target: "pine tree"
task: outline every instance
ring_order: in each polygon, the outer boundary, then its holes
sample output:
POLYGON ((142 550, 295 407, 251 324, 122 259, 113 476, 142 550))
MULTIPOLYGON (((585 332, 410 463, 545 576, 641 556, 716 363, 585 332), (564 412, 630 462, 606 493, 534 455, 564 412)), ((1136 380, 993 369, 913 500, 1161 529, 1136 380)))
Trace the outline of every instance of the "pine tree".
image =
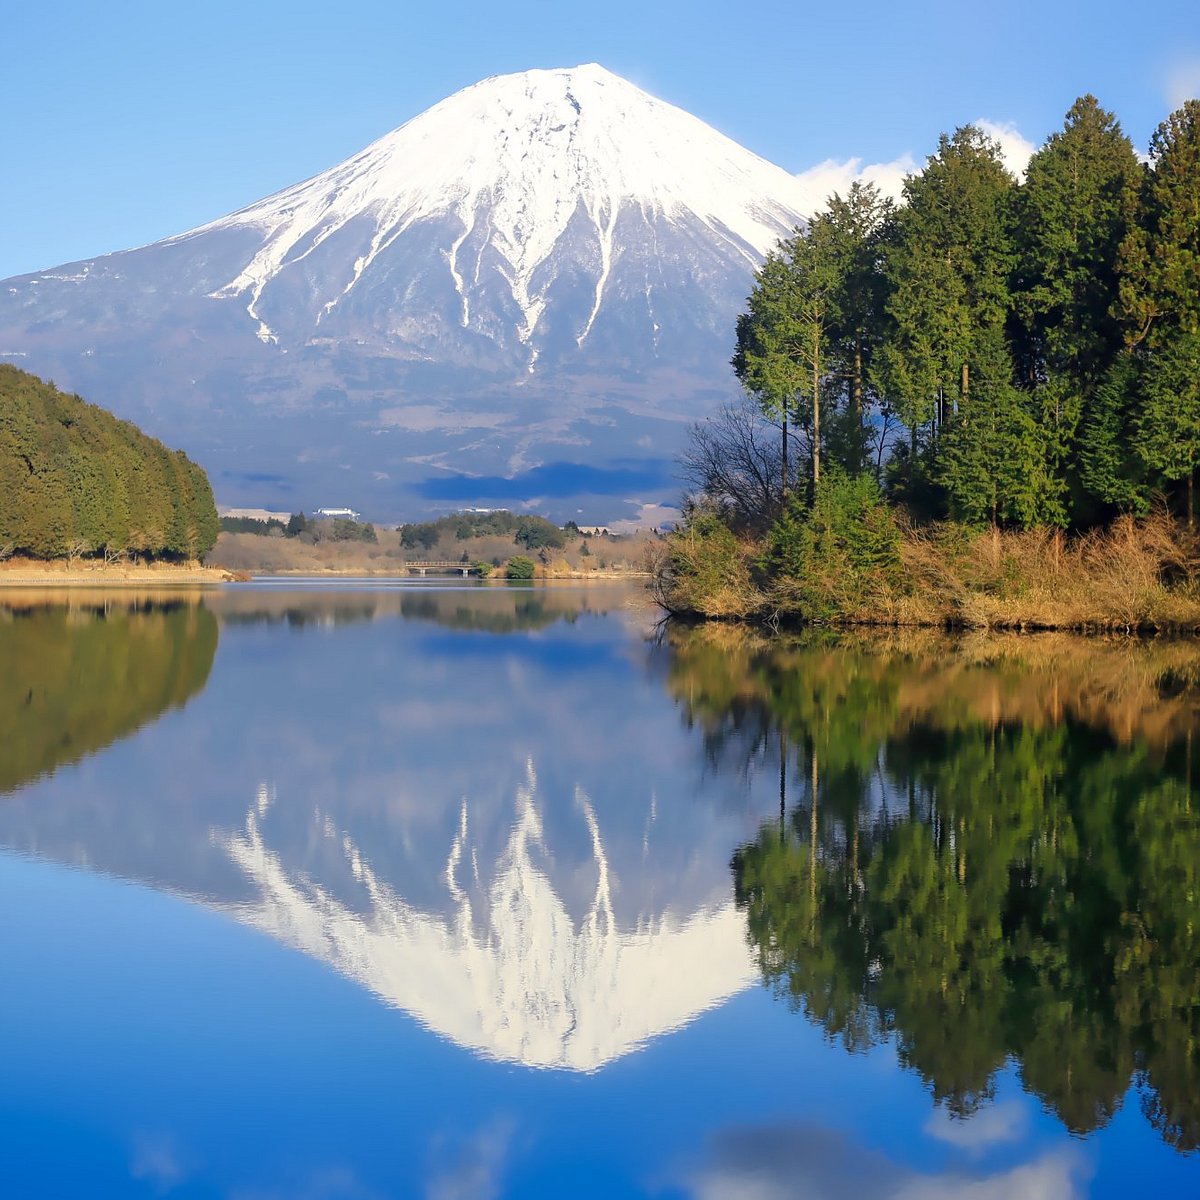
POLYGON ((1186 491, 1186 519, 1190 529, 1195 525, 1194 479, 1200 462, 1200 331, 1176 330, 1150 358, 1143 373, 1139 391, 1141 402, 1133 421, 1134 443, 1137 454, 1151 471, 1168 483, 1184 482, 1186 491))
POLYGON ((1004 521, 1028 524, 1040 518, 1046 506, 1046 479, 1036 423, 1013 385, 1014 372, 1005 332, 1011 305, 1009 283, 1015 258, 1010 228, 1010 210, 1015 183, 1003 165, 998 144, 969 125, 940 140, 938 152, 905 185, 906 206, 897 213, 895 235, 888 246, 886 268, 892 287, 887 306, 892 325, 880 365, 893 401, 912 438, 906 462, 914 491, 938 481, 946 488, 952 513, 973 521, 1004 521), (920 474, 932 476, 923 486, 920 474))
MULTIPOLYGON (((765 415, 782 422, 786 460, 789 418, 793 417, 808 434, 813 485, 820 479, 822 436, 822 394, 828 363, 829 341, 835 317, 835 291, 839 281, 827 225, 816 223, 782 244, 758 272, 748 311, 737 319, 738 346, 733 361, 735 372, 749 392, 758 398, 765 415)), ((784 466, 785 489, 790 467, 784 466)))
POLYGON ((1063 125, 1030 160, 1025 181, 1016 194, 1014 234, 1018 248, 1012 287, 1018 375, 1023 387, 1034 394, 1048 458, 1046 518, 1065 525, 1084 490, 1074 466, 1080 458, 1077 434, 1091 401, 1122 349, 1122 329, 1117 315, 1119 251, 1137 215, 1137 192, 1143 173, 1131 143, 1112 114, 1101 108, 1094 96, 1087 95, 1074 102, 1063 125))
POLYGON ((1197 423, 1198 336, 1200 332, 1200 100, 1189 100, 1158 127, 1150 142, 1151 171, 1144 186, 1141 223, 1131 231, 1122 248, 1123 275, 1120 290, 1120 310, 1127 323, 1127 339, 1142 360, 1140 403, 1130 422, 1135 448, 1153 475, 1166 484, 1184 483, 1188 526, 1195 522, 1194 490, 1200 427, 1197 423))
POLYGON ((1200 329, 1200 100, 1189 100, 1160 124, 1150 141, 1151 171, 1144 184, 1142 222, 1131 230, 1121 251, 1120 313, 1128 325, 1127 341, 1134 346, 1148 341, 1152 349, 1159 329, 1176 327, 1192 333, 1200 329))
POLYGON ((1139 363, 1134 354, 1126 352, 1118 357, 1092 395, 1078 437, 1080 479, 1086 491, 1104 503, 1122 511, 1143 513, 1148 510, 1150 496, 1145 463, 1135 451, 1130 434, 1138 405, 1139 363))
POLYGON ((882 250, 894 219, 894 205, 873 185, 854 182, 845 197, 833 195, 825 211, 812 219, 810 242, 819 247, 833 269, 828 357, 827 441, 832 459, 852 476, 865 471, 874 429, 867 421, 868 409, 880 403, 873 386, 875 361, 883 336, 887 284, 883 271, 882 250))

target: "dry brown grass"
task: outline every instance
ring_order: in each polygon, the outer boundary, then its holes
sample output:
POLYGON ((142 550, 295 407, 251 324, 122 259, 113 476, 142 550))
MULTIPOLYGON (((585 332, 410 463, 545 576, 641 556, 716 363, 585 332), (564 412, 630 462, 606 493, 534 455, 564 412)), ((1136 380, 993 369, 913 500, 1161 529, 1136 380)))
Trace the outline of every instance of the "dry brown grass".
POLYGON ((975 530, 949 523, 928 527, 903 526, 900 531, 897 565, 874 574, 848 571, 825 578, 765 577, 759 567, 764 547, 708 525, 683 530, 670 540, 670 554, 659 566, 654 585, 657 602, 669 612, 713 619, 782 621, 812 618, 815 595, 822 624, 983 629, 1200 633, 1200 541, 1161 510, 1139 520, 1124 516, 1108 528, 1071 538, 1056 530, 1040 528, 1023 531, 975 530))
POLYGON ((1053 530, 967 532, 958 526, 906 531, 901 543, 904 586, 894 591, 887 616, 898 624, 951 624, 977 628, 1167 631, 1200 631, 1200 553, 1195 540, 1165 514, 1157 513, 1141 520, 1123 516, 1110 527, 1070 539, 1053 530))

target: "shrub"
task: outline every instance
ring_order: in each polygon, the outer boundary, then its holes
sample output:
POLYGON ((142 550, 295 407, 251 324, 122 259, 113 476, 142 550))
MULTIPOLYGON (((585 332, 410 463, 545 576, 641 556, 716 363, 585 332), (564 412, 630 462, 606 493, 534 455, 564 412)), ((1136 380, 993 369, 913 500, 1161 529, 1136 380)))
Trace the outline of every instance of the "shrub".
POLYGON ((665 555, 658 567, 653 585, 657 599, 669 612, 700 614, 712 617, 746 617, 758 608, 762 598, 750 575, 750 552, 714 511, 698 510, 690 514, 684 525, 669 536, 665 555))
POLYGON ((516 580, 530 580, 534 578, 535 564, 533 560, 527 557, 518 555, 513 557, 508 560, 506 571, 506 578, 516 580))
POLYGON ((807 511, 794 499, 770 530, 760 565, 772 579, 773 587, 789 609, 811 620, 870 616, 874 601, 897 581, 900 567, 900 529, 875 480, 868 475, 851 477, 836 468, 826 471, 815 491, 813 507, 807 511))

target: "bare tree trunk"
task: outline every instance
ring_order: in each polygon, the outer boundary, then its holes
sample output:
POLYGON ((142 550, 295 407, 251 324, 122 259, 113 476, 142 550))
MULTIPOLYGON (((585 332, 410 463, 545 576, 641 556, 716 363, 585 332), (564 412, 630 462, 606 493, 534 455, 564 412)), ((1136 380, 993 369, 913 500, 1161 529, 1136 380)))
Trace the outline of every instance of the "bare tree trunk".
MULTIPOLYGON (((862 330, 858 329, 856 333, 852 388, 852 407, 856 432, 861 436, 863 425, 863 398, 864 392, 862 354, 862 330)), ((860 445, 864 444, 860 439, 860 445)))
POLYGON ((820 424, 820 357, 819 332, 814 328, 813 339, 812 374, 813 408, 813 473, 814 493, 820 478, 820 441, 821 437, 820 424))
POLYGON ((783 411, 782 425, 781 482, 781 507, 786 509, 789 489, 789 442, 787 409, 785 404, 783 411))
POLYGON ((961 375, 960 386, 962 403, 965 407, 969 400, 970 381, 969 378, 969 363, 963 362, 961 369, 961 375))
POLYGON ((1187 475, 1187 527, 1190 533, 1195 531, 1195 471, 1194 469, 1187 475))

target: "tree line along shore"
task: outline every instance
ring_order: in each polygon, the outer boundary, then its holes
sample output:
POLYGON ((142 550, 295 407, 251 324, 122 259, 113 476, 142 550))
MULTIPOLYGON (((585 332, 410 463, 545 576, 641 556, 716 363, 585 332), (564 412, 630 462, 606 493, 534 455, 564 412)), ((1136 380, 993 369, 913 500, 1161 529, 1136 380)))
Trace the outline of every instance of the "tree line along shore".
POLYGON ((36 560, 93 561, 112 566, 154 562, 175 564, 196 563, 213 547, 218 531, 218 518, 207 473, 180 451, 172 451, 134 426, 9 364, 0 364, 0 561, 19 557, 36 560))
POLYGON ((870 185, 855 184, 767 257, 737 325, 733 367, 745 398, 695 428, 684 458, 685 516, 658 568, 659 602, 672 613, 715 617, 910 624, 1184 629, 1200 627, 1200 551, 1196 535, 1195 475, 1200 464, 1200 101, 1189 100, 1157 127, 1144 163, 1112 114, 1085 95, 1032 158, 1020 183, 1004 166, 999 145, 971 125, 944 136, 923 169, 907 178, 902 205, 894 205, 870 185))

